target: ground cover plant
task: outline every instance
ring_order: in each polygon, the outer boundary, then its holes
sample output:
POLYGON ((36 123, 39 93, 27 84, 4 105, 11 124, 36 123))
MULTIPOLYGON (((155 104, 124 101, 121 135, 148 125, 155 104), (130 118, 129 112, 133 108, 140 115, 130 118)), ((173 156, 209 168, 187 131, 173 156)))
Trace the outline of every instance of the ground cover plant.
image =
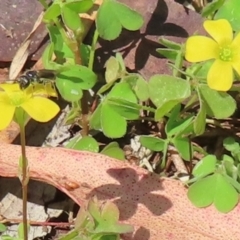
MULTIPOLYGON (((211 152, 211 148, 204 148, 199 140, 205 133, 217 129, 224 129, 225 120, 238 114, 237 99, 239 88, 238 83, 240 72, 240 39, 237 0, 223 1, 219 0, 209 3, 202 11, 202 15, 206 18, 203 24, 207 36, 194 35, 189 37, 184 44, 175 43, 163 37, 159 38, 159 47, 155 51, 169 59, 169 68, 173 71, 171 75, 156 74, 146 79, 138 73, 129 72, 125 66, 123 58, 119 52, 110 57, 105 64, 104 80, 100 81, 93 68, 96 45, 99 38, 111 41, 119 37, 123 28, 133 32, 140 29, 144 22, 143 16, 122 3, 112 0, 104 0, 98 11, 91 45, 83 44, 84 25, 78 15, 90 10, 95 3, 91 0, 56 2, 49 6, 44 1, 40 1, 45 9, 43 20, 48 30, 51 41, 45 50, 42 57, 45 69, 54 71, 54 79, 49 79, 43 75, 34 79, 25 77, 31 83, 25 88, 18 83, 12 84, 1 84, 0 111, 5 113, 0 122, 0 129, 6 128, 12 119, 19 124, 20 128, 22 153, 19 162, 19 175, 23 191, 23 224, 19 224, 19 237, 2 236, 3 239, 27 239, 28 227, 26 205, 27 201, 28 167, 25 138, 25 123, 29 117, 41 122, 46 122, 53 118, 60 110, 56 103, 44 96, 64 98, 71 106, 71 110, 66 119, 66 123, 75 123, 81 127, 81 137, 73 138, 66 147, 77 150, 85 150, 102 153, 120 160, 124 161, 124 151, 120 148, 118 140, 129 134, 129 127, 137 126, 136 122, 157 127, 154 132, 149 129, 139 136, 141 145, 157 154, 154 163, 151 158, 149 162, 154 172, 162 176, 170 176, 168 155, 170 146, 175 148, 187 167, 187 172, 190 178, 185 184, 189 186, 188 197, 194 205, 200 208, 213 204, 219 212, 226 213, 232 210, 238 203, 240 187, 239 156, 238 136, 233 135, 223 140, 224 153, 217 155, 211 152), (97 139, 91 133, 91 129, 99 132, 112 141, 103 148, 100 147, 97 139), (200 157, 199 162, 194 160, 197 153, 200 157), (89 89, 94 92, 89 96, 89 89), (100 87, 96 88, 97 83, 100 87)), ((86 206, 82 206, 75 223, 75 229, 59 239, 120 239, 120 234, 133 231, 133 226, 118 223, 120 213, 115 205, 109 201, 103 204, 93 197, 86 206)))

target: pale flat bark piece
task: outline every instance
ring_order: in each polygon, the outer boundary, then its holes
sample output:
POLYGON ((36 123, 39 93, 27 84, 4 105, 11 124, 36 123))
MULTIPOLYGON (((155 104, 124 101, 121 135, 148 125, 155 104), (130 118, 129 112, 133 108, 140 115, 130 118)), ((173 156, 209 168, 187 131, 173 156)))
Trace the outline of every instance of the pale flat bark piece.
MULTIPOLYGON (((150 174, 145 170, 99 154, 60 148, 45 148, 27 147, 27 154, 30 166, 30 175, 34 179, 49 183, 55 186, 64 192, 80 205, 86 202, 89 197, 95 195, 101 200, 105 200, 109 199, 115 202, 120 210, 121 221, 126 222, 135 226, 135 231, 134 236, 129 235, 125 235, 123 239, 148 240, 173 239, 189 240, 225 239, 240 240, 240 223, 239 219, 240 206, 238 205, 234 210, 227 214, 220 213, 212 206, 203 209, 199 209, 193 206, 187 198, 185 189, 182 183, 177 181, 158 177, 154 174, 150 174)), ((15 145, 5 144, 0 144, 0 176, 12 177, 17 175, 17 166, 20 153, 20 147, 15 145)))
POLYGON ((16 79, 19 74, 24 66, 26 62, 29 55, 29 48, 31 43, 31 39, 35 32, 38 28, 41 25, 44 14, 44 12, 41 12, 36 21, 31 31, 23 42, 20 47, 17 51, 11 63, 9 70, 9 79, 12 80, 16 79))

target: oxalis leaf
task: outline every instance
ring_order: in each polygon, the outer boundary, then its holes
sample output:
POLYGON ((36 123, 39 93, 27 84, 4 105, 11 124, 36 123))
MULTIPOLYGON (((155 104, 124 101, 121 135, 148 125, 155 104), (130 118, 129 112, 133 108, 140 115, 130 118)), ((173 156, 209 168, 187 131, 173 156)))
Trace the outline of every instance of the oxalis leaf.
POLYGON ((97 142, 93 137, 88 136, 82 137, 83 136, 78 136, 73 138, 72 138, 70 142, 66 145, 66 148, 69 148, 77 150, 83 150, 93 152, 98 152, 99 150, 99 146, 97 142))
POLYGON ((110 201, 105 202, 102 206, 100 206, 100 202, 95 198, 94 198, 89 201, 89 203, 88 208, 89 212, 92 216, 94 219, 96 223, 96 227, 93 232, 96 233, 124 233, 131 232, 133 231, 133 227, 131 225, 123 224, 118 223, 119 217, 119 211, 116 205, 110 201))
POLYGON ((122 29, 122 27, 132 31, 138 30, 143 24, 144 21, 142 16, 138 13, 127 6, 123 4, 113 0, 105 0, 98 10, 98 12, 96 20, 96 26, 100 36, 104 39, 107 40, 113 40, 117 38, 120 34, 122 29))
POLYGON ((88 90, 94 86, 97 80, 97 75, 90 69, 84 66, 78 65, 71 65, 70 67, 65 70, 62 70, 57 76, 57 80, 62 81, 67 80, 65 81, 70 81, 78 85, 79 87, 80 88, 84 90, 88 90))
MULTIPOLYGON (((106 100, 101 103, 97 108, 92 115, 90 119, 90 127, 97 130, 101 130, 104 134, 106 136, 112 138, 119 138, 125 135, 126 134, 127 124, 125 117, 134 117, 135 115, 135 111, 134 107, 132 108, 127 107, 125 108, 124 104, 119 106, 115 105, 111 101, 106 99, 106 100), (123 114, 124 116, 120 115, 123 114)), ((132 104, 134 103, 128 102, 128 104, 132 104)))
POLYGON ((178 50, 173 49, 159 48, 155 50, 161 55, 174 62, 177 56, 178 52, 178 50))
POLYGON ((223 175, 219 173, 216 173, 212 175, 202 179, 192 184, 189 188, 187 195, 191 202, 197 207, 206 207, 212 204, 216 207, 217 210, 223 213, 226 213, 232 210, 238 202, 238 194, 234 187, 227 181, 223 175))
POLYGON ((130 86, 131 85, 126 82, 122 82, 116 84, 108 95, 105 101, 109 106, 121 116, 127 119, 132 120, 137 119, 139 116, 139 111, 140 107, 137 103, 137 98, 130 86))
POLYGON ((43 17, 43 21, 47 23, 52 21, 57 18, 60 14, 61 12, 61 8, 59 3, 53 3, 52 5, 48 7, 48 8, 45 12, 43 17))
POLYGON ((203 9, 201 13, 202 17, 206 17, 207 18, 209 16, 214 14, 217 10, 221 9, 222 5, 224 4, 225 0, 215 0, 211 2, 208 2, 208 3, 203 9))
POLYGON ((131 87, 134 91, 139 100, 144 101, 145 101, 149 98, 148 85, 147 81, 139 74, 133 73, 132 73, 122 78, 122 82, 126 82, 131 85, 131 87))
POLYGON ((99 104, 99 106, 97 108, 93 113, 90 118, 90 123, 89 121, 90 126, 92 129, 101 130, 101 114, 102 104, 99 104))
POLYGON ((156 75, 152 77, 151 77, 148 84, 149 90, 149 94, 150 98, 155 105, 159 108, 169 101, 176 100, 180 102, 182 100, 190 96, 191 91, 190 90, 190 86, 188 82, 180 78, 170 76, 166 75, 156 75))
POLYGON ((214 117, 218 119, 221 119, 229 117, 233 114, 236 108, 236 103, 234 99, 227 93, 223 92, 219 92, 215 90, 211 89, 206 85, 199 85, 199 91, 205 104, 207 113, 210 117, 214 117))
POLYGON ((239 13, 240 11, 240 7, 239 0, 226 0, 228 1, 224 1, 224 3, 218 11, 214 17, 214 19, 228 19, 228 20, 231 24, 234 31, 238 32, 240 29, 239 20, 240 22, 240 17, 239 13))
POLYGON ((238 141, 237 143, 233 137, 228 137, 224 139, 223 144, 224 148, 229 151, 231 152, 240 151, 240 147, 238 141))
POLYGON ((156 109, 154 117, 155 121, 159 121, 161 119, 175 107, 180 101, 181 100, 172 100, 165 102, 163 105, 156 109))
POLYGON ((175 137, 172 141, 174 145, 178 151, 180 155, 184 160, 189 161, 192 157, 192 146, 188 138, 179 137, 175 137))
POLYGON ((117 142, 112 142, 106 146, 101 152, 101 154, 103 154, 111 157, 117 159, 121 160, 125 160, 125 156, 124 152, 119 146, 117 142))
POLYGON ((59 30, 56 26, 51 25, 47 25, 47 27, 51 41, 51 42, 53 45, 54 49, 54 53, 58 59, 71 58, 75 57, 74 56, 73 52, 71 50, 63 40, 63 39, 59 30))
POLYGON ((195 177, 197 176, 201 176, 213 173, 215 171, 216 167, 216 165, 217 161, 216 156, 212 155, 208 155, 200 160, 195 166, 192 173, 195 177))
POLYGON ((107 60, 107 62, 105 64, 106 69, 105 76, 106 82, 109 83, 116 81, 118 77, 120 66, 120 65, 116 58, 112 56, 107 60))
POLYGON ((111 138, 119 138, 123 136, 126 132, 127 128, 127 124, 126 120, 117 113, 112 107, 105 103, 103 103, 101 109, 101 125, 104 135, 111 138))
POLYGON ((140 141, 141 144, 145 147, 153 151, 160 151, 158 152, 162 151, 167 143, 167 141, 166 140, 151 136, 141 136, 139 141, 140 141))
POLYGON ((133 103, 137 103, 137 98, 132 89, 131 88, 130 84, 129 84, 126 82, 116 83, 115 85, 110 92, 107 97, 110 98, 116 98, 126 100, 133 103))
POLYGON ((96 82, 97 78, 96 74, 91 70, 88 68, 84 66, 76 65, 72 65, 72 66, 62 71, 57 75, 56 82, 57 87, 62 97, 67 101, 71 102, 78 101, 82 96, 82 90, 87 90, 93 87, 96 82))
POLYGON ((82 90, 77 83, 71 82, 73 81, 63 80, 64 81, 59 80, 57 82, 56 80, 56 85, 60 93, 62 98, 67 101, 70 102, 74 102, 80 100, 82 96, 82 90))
POLYGON ((188 134, 192 132, 192 127, 193 117, 189 116, 188 118, 182 119, 178 121, 172 121, 172 116, 170 119, 167 123, 165 128, 168 137, 176 136, 181 137, 181 135, 188 133, 188 134))
POLYGON ((169 49, 176 50, 180 50, 181 48, 181 44, 178 43, 170 40, 163 37, 160 37, 159 39, 159 43, 169 49))
POLYGON ((75 11, 77 13, 85 13, 89 11, 93 5, 93 1, 91 0, 75 0, 73 1, 64 3, 64 6, 66 6, 73 11, 75 11))
POLYGON ((106 103, 113 109, 121 116, 128 120, 134 120, 139 118, 139 109, 142 107, 139 105, 122 99, 114 98, 110 98, 106 100, 106 103))
POLYGON ((61 14, 64 24, 69 28, 74 31, 76 31, 80 29, 83 31, 83 25, 78 13, 76 12, 71 8, 69 8, 69 4, 65 4, 61 9, 61 14))

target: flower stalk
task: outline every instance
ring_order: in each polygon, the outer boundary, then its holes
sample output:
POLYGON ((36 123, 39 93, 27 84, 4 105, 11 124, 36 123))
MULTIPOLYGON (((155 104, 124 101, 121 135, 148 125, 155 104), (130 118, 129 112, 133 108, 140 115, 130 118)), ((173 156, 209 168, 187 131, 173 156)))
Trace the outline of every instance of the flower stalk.
POLYGON ((29 178, 28 167, 28 163, 26 153, 26 148, 25 129, 25 124, 19 124, 20 128, 20 134, 21 152, 21 166, 22 174, 21 172, 22 177, 21 181, 22 187, 22 194, 23 204, 22 208, 23 218, 23 226, 24 240, 28 240, 28 229, 27 210, 27 200, 28 186, 29 178))

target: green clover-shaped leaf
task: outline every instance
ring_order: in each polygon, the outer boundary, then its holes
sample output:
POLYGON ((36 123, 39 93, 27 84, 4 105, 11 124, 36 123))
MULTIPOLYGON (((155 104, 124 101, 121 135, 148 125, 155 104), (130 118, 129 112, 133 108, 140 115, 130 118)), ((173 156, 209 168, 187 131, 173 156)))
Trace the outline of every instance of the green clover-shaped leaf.
POLYGON ((98 12, 96 20, 96 26, 100 36, 104 39, 107 40, 114 40, 120 35, 122 28, 126 28, 128 30, 134 31, 139 29, 143 24, 144 21, 142 16, 138 13, 127 6, 123 4, 113 0, 105 0, 98 10, 98 12))
POLYGON ((216 207, 217 210, 221 212, 226 213, 232 210, 238 202, 239 197, 237 192, 235 189, 226 179, 221 173, 216 173, 212 175, 205 178, 201 179, 190 186, 188 192, 188 197, 191 201, 196 207, 206 207, 212 204, 216 207))

